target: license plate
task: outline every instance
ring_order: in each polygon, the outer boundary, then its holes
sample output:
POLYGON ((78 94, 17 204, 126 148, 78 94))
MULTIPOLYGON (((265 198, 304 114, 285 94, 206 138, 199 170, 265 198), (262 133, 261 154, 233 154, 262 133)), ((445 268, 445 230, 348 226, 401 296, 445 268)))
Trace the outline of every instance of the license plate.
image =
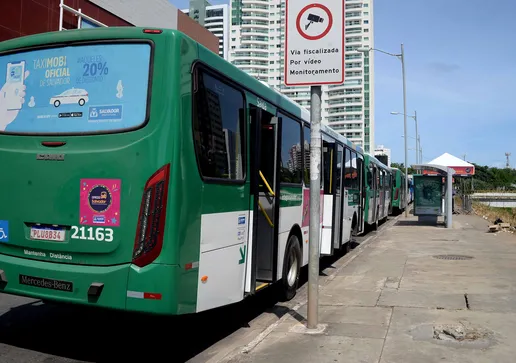
POLYGON ((50 228, 38 227, 32 226, 30 234, 31 239, 37 240, 56 241, 65 241, 65 230, 57 228, 50 228))

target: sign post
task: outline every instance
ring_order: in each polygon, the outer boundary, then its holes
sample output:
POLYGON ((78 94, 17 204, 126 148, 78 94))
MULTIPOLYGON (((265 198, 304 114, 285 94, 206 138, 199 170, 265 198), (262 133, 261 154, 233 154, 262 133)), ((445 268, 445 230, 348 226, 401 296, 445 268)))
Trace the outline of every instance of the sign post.
POLYGON ((320 215, 320 196, 321 136, 320 128, 321 120, 321 85, 340 84, 344 83, 344 0, 286 0, 286 27, 285 48, 284 83, 288 86, 311 86, 311 104, 310 108, 311 126, 310 169, 310 213, 309 236, 309 273, 307 329, 318 329, 318 288, 321 222, 320 215))

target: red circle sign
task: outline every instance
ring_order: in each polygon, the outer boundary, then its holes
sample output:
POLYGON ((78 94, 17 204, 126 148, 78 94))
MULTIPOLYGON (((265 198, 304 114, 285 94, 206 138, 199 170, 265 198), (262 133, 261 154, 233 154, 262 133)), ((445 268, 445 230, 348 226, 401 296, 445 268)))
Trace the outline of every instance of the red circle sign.
POLYGON ((300 12, 297 17, 296 22, 296 26, 297 30, 302 37, 308 40, 317 40, 321 39, 328 34, 332 27, 333 23, 333 18, 331 13, 329 9, 325 6, 321 4, 316 3, 305 6, 300 12), (314 8, 318 8, 323 10, 327 14, 328 18, 327 26, 325 30, 321 34, 314 36, 309 35, 305 33, 301 26, 301 19, 303 14, 308 10, 314 8))

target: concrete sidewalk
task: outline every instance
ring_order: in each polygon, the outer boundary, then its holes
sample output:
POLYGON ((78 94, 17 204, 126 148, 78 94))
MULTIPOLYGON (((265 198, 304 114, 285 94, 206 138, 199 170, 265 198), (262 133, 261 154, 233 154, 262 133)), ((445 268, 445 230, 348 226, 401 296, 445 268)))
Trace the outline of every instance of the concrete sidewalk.
POLYGON ((230 362, 273 362, 278 363, 299 362, 380 362, 384 363, 471 362, 516 362, 516 237, 507 233, 488 234, 486 221, 476 216, 454 216, 454 229, 418 225, 415 218, 400 217, 399 221, 381 236, 366 246, 361 254, 340 270, 333 280, 320 290, 320 323, 327 325, 325 331, 317 336, 302 333, 306 315, 306 306, 286 314, 275 328, 268 331, 250 351, 232 358, 230 362))

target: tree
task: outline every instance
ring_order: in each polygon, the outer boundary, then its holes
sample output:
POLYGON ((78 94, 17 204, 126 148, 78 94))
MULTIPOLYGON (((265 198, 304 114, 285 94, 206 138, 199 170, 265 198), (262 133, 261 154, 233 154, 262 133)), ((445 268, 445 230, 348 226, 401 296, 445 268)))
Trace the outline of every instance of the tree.
MULTIPOLYGON (((391 163, 391 167, 400 169, 404 174, 405 172, 405 168, 404 163, 391 163)), ((413 168, 409 166, 408 170, 408 174, 416 174, 416 170, 413 168)))

